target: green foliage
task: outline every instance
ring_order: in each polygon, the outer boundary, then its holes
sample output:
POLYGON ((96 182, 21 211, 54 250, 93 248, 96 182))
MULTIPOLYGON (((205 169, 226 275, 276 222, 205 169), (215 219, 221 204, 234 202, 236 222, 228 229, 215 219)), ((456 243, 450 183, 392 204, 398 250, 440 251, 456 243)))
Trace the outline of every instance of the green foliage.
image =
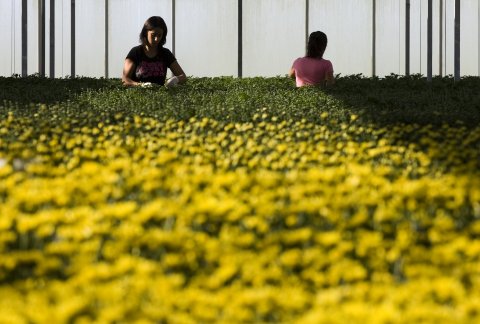
POLYGON ((348 121, 352 114, 358 115, 360 120, 366 123, 374 123, 382 126, 400 122, 412 124, 453 124, 460 122, 467 126, 476 126, 480 121, 480 79, 475 77, 466 77, 456 84, 451 77, 436 77, 429 84, 424 77, 417 75, 406 77, 393 75, 382 78, 367 78, 360 75, 352 75, 338 78, 335 86, 326 89, 314 87, 296 88, 293 81, 287 77, 264 78, 247 78, 241 79, 229 77, 209 78, 190 78, 187 84, 171 89, 156 87, 150 89, 138 88, 124 88, 119 79, 98 79, 86 78, 64 79, 50 79, 33 76, 25 78, 0 78, 0 107, 6 108, 15 107, 22 108, 26 114, 31 113, 31 107, 39 104, 60 105, 71 110, 86 110, 136 113, 161 119, 173 118, 178 120, 186 120, 194 116, 200 118, 206 117, 228 122, 244 122, 253 121, 258 113, 275 116, 280 120, 304 120, 314 123, 322 123, 321 114, 326 112, 339 122, 348 121))

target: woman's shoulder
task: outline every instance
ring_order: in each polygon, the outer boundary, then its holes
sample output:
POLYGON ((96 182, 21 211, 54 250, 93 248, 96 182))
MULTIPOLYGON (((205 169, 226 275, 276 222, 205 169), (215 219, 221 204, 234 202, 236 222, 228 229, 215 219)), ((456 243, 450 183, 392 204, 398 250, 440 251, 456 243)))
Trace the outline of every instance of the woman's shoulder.
POLYGON ((162 47, 160 49, 160 53, 163 55, 173 55, 173 54, 168 48, 162 47))
POLYGON ((142 54, 142 45, 139 45, 132 47, 127 56, 129 57, 133 56, 137 57, 142 54))
POLYGON ((160 50, 159 55, 162 59, 166 61, 168 67, 169 65, 175 61, 176 61, 176 59, 173 53, 167 48, 162 47, 160 50))
POLYGON ((323 58, 310 58, 311 63, 314 64, 322 66, 328 65, 332 65, 331 61, 322 57, 323 58))
POLYGON ((294 61, 297 62, 302 62, 311 64, 312 63, 319 63, 325 60, 321 58, 310 57, 308 56, 302 56, 304 57, 299 57, 294 61))
POLYGON ((305 61, 305 57, 299 57, 297 58, 293 61, 293 65, 300 64, 305 61))
POLYGON ((322 63, 325 65, 329 66, 333 66, 332 62, 330 60, 326 59, 322 59, 322 63))
POLYGON ((294 64, 301 65, 309 65, 307 66, 315 65, 319 64, 321 60, 319 60, 319 59, 306 56, 302 57, 298 57, 294 62, 294 64))
POLYGON ((136 52, 141 53, 143 51, 142 46, 143 45, 138 45, 136 46, 135 46, 131 48, 131 52, 136 52))

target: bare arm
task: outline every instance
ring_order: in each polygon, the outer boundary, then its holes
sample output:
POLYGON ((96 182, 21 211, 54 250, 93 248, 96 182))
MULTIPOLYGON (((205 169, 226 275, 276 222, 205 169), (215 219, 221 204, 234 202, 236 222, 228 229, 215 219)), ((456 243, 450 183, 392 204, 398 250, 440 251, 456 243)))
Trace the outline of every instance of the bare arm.
POLYGON ((289 72, 289 76, 290 78, 294 78, 296 77, 295 70, 292 68, 294 67, 292 67, 289 72))
POLYGON ((179 79, 179 84, 182 84, 186 82, 187 80, 185 73, 177 61, 175 61, 170 65, 170 69, 174 75, 175 76, 179 79))
POLYGON ((325 79, 325 84, 326 86, 330 86, 334 84, 335 84, 335 79, 333 73, 333 71, 331 71, 327 73, 325 79))
POLYGON ((131 79, 131 77, 133 74, 136 68, 134 62, 130 59, 126 58, 124 64, 122 79, 122 83, 126 86, 135 86, 140 85, 140 82, 136 82, 131 79))

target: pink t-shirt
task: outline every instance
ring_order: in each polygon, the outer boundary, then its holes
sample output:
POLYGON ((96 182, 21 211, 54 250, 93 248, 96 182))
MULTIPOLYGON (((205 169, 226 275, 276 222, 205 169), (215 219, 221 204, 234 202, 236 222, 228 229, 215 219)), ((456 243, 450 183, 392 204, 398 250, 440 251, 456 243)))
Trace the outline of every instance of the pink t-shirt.
POLYGON ((332 63, 328 60, 308 57, 302 57, 295 60, 292 67, 295 71, 296 81, 296 86, 299 87, 306 85, 318 85, 322 83, 325 79, 328 73, 333 73, 333 67, 332 63))

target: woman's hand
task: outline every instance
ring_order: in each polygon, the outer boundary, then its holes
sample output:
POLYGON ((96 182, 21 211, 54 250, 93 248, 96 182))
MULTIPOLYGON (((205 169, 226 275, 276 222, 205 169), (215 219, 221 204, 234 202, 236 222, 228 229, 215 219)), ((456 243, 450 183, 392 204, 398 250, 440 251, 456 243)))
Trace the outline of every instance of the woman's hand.
POLYGON ((292 67, 289 72, 288 76, 291 78, 295 78, 296 76, 294 68, 292 67))
MULTIPOLYGON (((187 80, 186 74, 185 73, 177 61, 174 61, 169 67, 172 72, 174 76, 174 77, 178 78, 178 83, 176 84, 182 84, 186 82, 187 80)), ((169 79, 170 80, 174 78, 169 79)))
POLYGON ((325 85, 327 86, 331 86, 335 84, 335 79, 333 73, 333 71, 331 71, 327 73, 325 80, 325 85))
POLYGON ((167 80, 165 84, 166 87, 169 88, 176 86, 179 82, 180 81, 179 77, 175 76, 173 76, 173 77, 167 80))
POLYGON ((142 82, 144 83, 139 83, 140 86, 144 88, 149 88, 153 87, 153 84, 149 82, 142 82))

